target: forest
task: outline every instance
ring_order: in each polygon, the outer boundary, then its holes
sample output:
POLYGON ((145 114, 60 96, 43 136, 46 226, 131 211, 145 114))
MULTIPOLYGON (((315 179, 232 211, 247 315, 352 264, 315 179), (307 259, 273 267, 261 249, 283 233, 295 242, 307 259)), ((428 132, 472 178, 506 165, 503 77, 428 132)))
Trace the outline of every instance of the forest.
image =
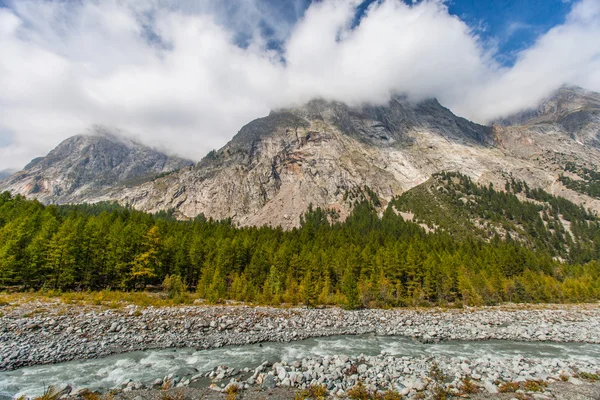
POLYGON ((519 197, 517 188, 508 183, 507 192, 477 185, 464 175, 443 172, 435 177, 439 192, 471 194, 472 202, 454 201, 454 208, 465 204, 461 218, 469 218, 474 214, 487 216, 489 223, 508 228, 504 230, 489 230, 487 235, 446 226, 440 221, 437 229, 426 229, 418 223, 405 220, 397 210, 410 204, 410 192, 384 205, 369 188, 344 197, 354 205, 351 214, 342 222, 331 211, 310 207, 301 218, 300 227, 290 230, 268 227, 238 227, 231 220, 216 221, 200 216, 193 220, 179 222, 166 211, 153 215, 108 203, 66 206, 45 205, 7 192, 0 194, 0 286, 5 290, 49 290, 76 291, 105 289, 131 291, 160 286, 165 282, 181 282, 187 289, 212 302, 234 300, 265 304, 341 305, 347 308, 443 305, 490 305, 505 302, 582 302, 600 300, 600 266, 598 262, 600 231, 597 217, 563 199, 556 198, 542 191, 521 187, 536 203, 519 197), (577 233, 571 234, 560 230, 551 217, 557 208, 577 233), (523 235, 508 234, 510 228, 523 235))
POLYGON ((579 179, 573 179, 563 174, 559 175, 559 179, 563 185, 570 189, 596 198, 600 198, 600 173, 586 167, 578 165, 572 162, 567 162, 563 169, 579 177, 579 179))

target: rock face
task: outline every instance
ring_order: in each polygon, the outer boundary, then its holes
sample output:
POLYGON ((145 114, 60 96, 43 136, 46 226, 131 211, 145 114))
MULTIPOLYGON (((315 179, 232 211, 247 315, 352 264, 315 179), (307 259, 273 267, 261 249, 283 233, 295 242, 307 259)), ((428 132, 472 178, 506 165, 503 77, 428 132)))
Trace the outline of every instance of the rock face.
POLYGON ((0 182, 0 191, 8 190, 48 203, 64 203, 81 202, 98 195, 106 188, 128 183, 136 185, 136 180, 153 177, 160 173, 166 173, 192 164, 192 162, 175 157, 171 157, 100 127, 94 127, 88 135, 78 135, 64 141, 46 156, 34 159, 21 171, 0 182))
POLYGON ((544 126, 553 125, 577 141, 600 149, 600 94, 574 86, 563 86, 551 96, 541 102, 537 108, 527 110, 497 121, 499 125, 512 126, 544 126))
POLYGON ((469 175, 474 181, 502 188, 508 176, 525 181, 533 188, 540 188, 600 212, 600 200, 565 187, 558 178, 572 173, 564 169, 568 163, 596 170, 600 167, 600 94, 573 87, 563 87, 537 108, 504 119, 491 126, 482 126, 457 116, 433 99, 414 104, 401 97, 394 97, 387 105, 350 107, 341 103, 314 100, 301 107, 277 110, 244 126, 232 140, 220 150, 212 152, 196 165, 184 168, 161 178, 123 184, 131 176, 143 176, 147 171, 158 172, 171 169, 164 155, 157 161, 148 156, 138 157, 146 162, 139 173, 135 168, 137 162, 129 155, 123 169, 106 162, 98 179, 100 190, 78 182, 90 182, 88 167, 63 166, 60 147, 42 161, 35 161, 24 171, 11 178, 9 187, 18 192, 37 196, 50 201, 72 202, 114 200, 148 212, 172 209, 179 218, 193 218, 200 214, 217 219, 230 218, 241 225, 276 225, 288 228, 298 225, 302 214, 310 204, 337 210, 343 219, 352 207, 351 193, 367 186, 377 194, 384 205, 392 198, 428 180, 433 173, 441 171, 456 171, 469 175), (68 178, 55 179, 45 178, 36 186, 35 176, 59 176, 52 169, 59 162, 62 171, 69 170, 68 178), (104 184, 121 182, 107 189, 104 184))
MULTIPOLYGON (((197 165, 160 179, 133 187, 115 189, 93 200, 116 200, 142 210, 153 212, 173 207, 181 218, 192 218, 202 213, 213 218, 230 218, 242 225, 278 225, 288 228, 298 225, 300 216, 310 204, 336 209, 343 218, 352 206, 346 193, 368 185, 385 203, 394 196, 424 182, 434 173, 442 170, 462 172, 483 183, 496 183, 501 188, 509 175, 593 209, 600 210, 600 201, 562 186, 558 180, 566 161, 600 167, 600 153, 593 140, 580 141, 581 134, 591 138, 600 125, 587 117, 590 122, 575 132, 564 122, 553 120, 540 124, 508 125, 482 126, 456 116, 433 99, 415 104, 397 96, 384 106, 367 106, 352 108, 340 103, 315 100, 299 108, 276 110, 266 117, 250 122, 223 148, 210 154, 197 165)), ((594 101, 586 102, 588 98, 600 99, 600 95, 577 89, 569 91, 563 87, 554 101, 564 109, 576 109, 576 104, 584 104, 590 115, 594 115, 594 101)), ((506 119, 514 123, 521 123, 518 117, 506 119)))

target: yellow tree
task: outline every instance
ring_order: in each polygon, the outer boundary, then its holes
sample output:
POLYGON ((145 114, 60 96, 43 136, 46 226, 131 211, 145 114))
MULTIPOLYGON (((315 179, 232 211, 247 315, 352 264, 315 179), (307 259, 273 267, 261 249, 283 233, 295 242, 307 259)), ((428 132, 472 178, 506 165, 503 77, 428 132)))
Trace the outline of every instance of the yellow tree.
POLYGON ((148 281, 156 277, 156 271, 162 265, 158 256, 159 252, 159 246, 160 238, 159 231, 157 226, 153 226, 144 236, 143 252, 139 254, 134 258, 129 276, 129 282, 134 288, 141 286, 143 289, 148 283, 148 281))

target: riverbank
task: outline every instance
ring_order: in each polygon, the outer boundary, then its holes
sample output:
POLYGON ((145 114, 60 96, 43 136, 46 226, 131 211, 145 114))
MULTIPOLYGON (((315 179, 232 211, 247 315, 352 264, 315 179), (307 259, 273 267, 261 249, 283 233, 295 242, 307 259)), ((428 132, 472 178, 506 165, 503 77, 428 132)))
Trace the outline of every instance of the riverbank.
POLYGON ((600 308, 596 305, 506 306, 442 310, 438 308, 346 311, 338 308, 317 309, 234 306, 195 306, 148 308, 129 306, 119 309, 108 309, 93 306, 79 307, 57 302, 29 303, 0 306, 0 370, 11 370, 19 367, 106 356, 117 353, 155 348, 188 347, 203 349, 263 342, 284 342, 322 336, 366 334, 408 336, 427 342, 445 340, 481 340, 494 339, 524 341, 544 341, 600 343, 600 308))
MULTIPOLYGON (((561 305, 527 306, 507 305, 495 307, 455 309, 407 309, 347 311, 336 308, 323 309, 279 308, 241 306, 126 307, 115 309, 88 305, 84 307, 55 302, 37 302, 33 301, 0 306, 0 369, 11 370, 27 366, 101 357, 113 354, 139 350, 178 347, 205 349, 264 342, 286 342, 321 336, 366 334, 406 336, 427 343, 448 340, 477 341, 495 339, 516 341, 600 343, 600 308, 596 305, 561 305)), ((438 357, 412 358, 384 355, 344 358, 336 355, 326 361, 322 358, 307 358, 288 364, 262 365, 262 370, 238 371, 224 368, 208 371, 189 371, 181 376, 166 376, 154 386, 204 387, 212 382, 219 388, 232 382, 243 387, 270 390, 277 387, 308 387, 315 384, 325 384, 329 393, 343 395, 359 381, 364 382, 367 389, 387 389, 410 395, 433 389, 435 385, 430 373, 434 365, 439 366, 446 377, 444 388, 458 390, 465 377, 471 379, 479 389, 491 394, 500 389, 502 383, 515 382, 521 387, 530 381, 540 381, 552 385, 565 381, 573 386, 587 386, 586 377, 596 377, 600 364, 553 359, 481 358, 474 360, 438 357)), ((129 391, 153 386, 143 382, 124 382, 117 392, 125 395, 129 391)))

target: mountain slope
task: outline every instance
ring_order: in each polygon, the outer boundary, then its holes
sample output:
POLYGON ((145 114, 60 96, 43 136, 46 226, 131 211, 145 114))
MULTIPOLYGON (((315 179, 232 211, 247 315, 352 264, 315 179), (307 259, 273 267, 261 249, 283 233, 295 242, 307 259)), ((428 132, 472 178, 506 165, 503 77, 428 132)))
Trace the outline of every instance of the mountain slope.
POLYGON ((586 262, 600 257, 600 223, 597 216, 563 198, 553 196, 541 189, 531 189, 526 183, 510 178, 503 188, 487 187, 475 184, 465 175, 443 172, 433 175, 431 179, 395 198, 391 204, 404 219, 419 223, 428 230, 438 230, 449 233, 458 238, 476 238, 492 241, 497 239, 515 241, 538 252, 542 252, 572 262, 586 262))
MULTIPOLYGON (((536 109, 507 118, 491 126, 482 126, 457 116, 434 99, 413 103, 402 97, 394 97, 386 105, 350 107, 342 103, 314 100, 300 107, 274 110, 267 116, 248 123, 220 150, 211 152, 199 163, 164 176, 148 179, 147 168, 154 173, 171 169, 160 161, 157 168, 144 164, 143 171, 111 175, 109 168, 83 190, 71 183, 67 196, 58 181, 53 183, 59 189, 46 190, 43 198, 47 201, 76 202, 116 201, 150 213, 170 209, 179 219, 193 218, 200 214, 217 219, 229 218, 241 225, 275 225, 290 228, 300 224, 300 215, 311 205, 334 209, 343 219, 354 206, 346 194, 367 187, 381 199, 383 207, 393 198, 426 181, 434 174, 443 171, 457 171, 467 175, 475 182, 503 188, 507 180, 524 181, 533 189, 539 188, 593 210, 600 211, 600 183, 595 180, 600 174, 600 150, 595 139, 600 129, 600 123, 596 119, 600 95, 579 88, 563 87, 536 109)), ((67 168, 71 181, 77 182, 88 170, 67 168)), ((35 193, 35 182, 24 179, 19 192, 35 193)), ((46 164, 33 163, 38 172, 49 168, 46 164)), ((128 169, 137 164, 131 158, 128 169)), ((59 160, 62 153, 57 152, 55 159, 59 160)))
POLYGON ((563 86, 548 98, 544 100, 535 108, 527 110, 497 121, 500 125, 509 126, 531 126, 556 125, 572 138, 578 141, 600 149, 600 131, 597 127, 600 123, 600 94, 574 86, 563 86))
POLYGON ((458 145, 466 154, 464 163, 474 170, 483 169, 483 163, 469 155, 492 148, 493 140, 491 128, 475 124, 454 115, 433 99, 414 105, 402 98, 394 98, 387 106, 351 108, 341 103, 316 100, 298 108, 277 110, 244 126, 228 144, 218 151, 211 153, 195 167, 134 188, 116 188, 108 194, 93 200, 107 200, 116 199, 140 209, 153 212, 173 207, 180 217, 193 217, 201 213, 214 218, 232 218, 241 224, 250 225, 270 224, 290 227, 299 224, 299 217, 310 204, 338 209, 343 218, 351 207, 343 201, 344 193, 353 188, 368 185, 383 199, 388 199, 425 180, 438 169, 456 167, 454 160, 437 160, 437 141, 441 145, 458 145), (431 153, 432 159, 423 158, 431 153))
POLYGON ((538 107, 508 117, 498 121, 494 128, 499 147, 519 157, 527 159, 537 167, 553 173, 555 179, 551 185, 543 187, 553 194, 562 196, 598 211, 600 204, 600 163, 598 157, 600 149, 600 93, 591 92, 575 86, 563 86, 551 96, 540 103, 538 107))
POLYGON ((502 188, 509 176, 527 182, 533 188, 540 188, 600 211, 600 202, 587 194, 566 187, 559 179, 566 161, 571 161, 596 166, 600 165, 600 152, 594 147, 573 139, 559 124, 549 123, 543 126, 482 126, 456 116, 433 99, 415 104, 397 96, 384 106, 349 107, 341 103, 315 100, 299 108, 275 110, 269 116, 250 122, 223 148, 210 154, 196 166, 135 187, 118 187, 89 201, 116 200, 142 210, 153 212, 171 208, 179 218, 192 218, 201 213, 214 218, 230 218, 243 225, 270 224, 288 227, 298 226, 300 216, 310 204, 337 210, 343 219, 352 206, 343 196, 349 191, 366 186, 372 189, 384 203, 411 188, 428 180, 432 174, 442 171, 459 171, 484 184, 493 183, 502 188))
POLYGON ((21 171, 14 174, 0 184, 0 191, 6 190, 35 198, 47 203, 59 203, 80 202, 115 184, 135 181, 178 169, 192 164, 192 162, 167 155, 115 134, 103 128, 95 127, 89 135, 78 135, 65 140, 46 156, 34 159, 21 171))

